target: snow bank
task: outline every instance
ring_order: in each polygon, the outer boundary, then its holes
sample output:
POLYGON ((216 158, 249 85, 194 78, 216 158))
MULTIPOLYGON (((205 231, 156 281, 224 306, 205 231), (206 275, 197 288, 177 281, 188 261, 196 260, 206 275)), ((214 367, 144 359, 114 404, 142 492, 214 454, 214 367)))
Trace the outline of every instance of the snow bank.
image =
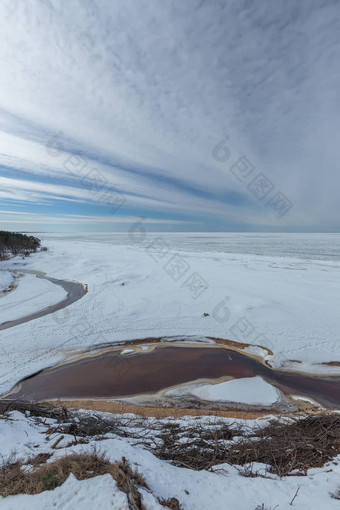
MULTIPOLYGON (((340 457, 320 468, 309 469, 307 476, 291 476, 281 479, 273 474, 270 478, 241 476, 237 468, 227 464, 217 465, 215 471, 195 471, 174 466, 157 458, 153 454, 139 446, 131 445, 128 438, 114 438, 109 434, 97 443, 93 437, 88 444, 80 444, 69 447, 65 446, 74 440, 73 436, 66 434, 58 451, 51 449, 56 437, 48 438, 45 434, 52 421, 47 419, 45 423, 39 423, 18 413, 12 413, 13 421, 0 420, 0 437, 5 438, 3 455, 5 460, 8 452, 16 452, 16 457, 23 460, 41 453, 53 453, 50 462, 67 454, 91 452, 95 444, 98 451, 103 451, 113 463, 123 457, 144 476, 151 492, 142 491, 143 499, 147 510, 162 510, 155 498, 166 498, 176 497, 184 510, 203 510, 210 508, 216 510, 254 510, 263 504, 268 509, 276 506, 281 510, 291 510, 292 507, 300 510, 339 509, 339 501, 330 496, 338 492, 340 485, 340 457), (298 493, 293 506, 289 505, 299 487, 298 493)), ((102 509, 128 510, 126 495, 119 490, 109 474, 83 481, 78 481, 71 475, 62 486, 54 490, 35 495, 16 495, 0 500, 0 510, 24 510, 31 508, 38 510, 53 508, 64 510, 91 510, 95 508, 102 509)), ((265 465, 255 464, 255 470, 264 471, 265 465)), ((197 417, 192 417, 193 423, 197 423, 197 417)))
POLYGON ((15 291, 8 294, 1 299, 0 318, 0 324, 2 323, 20 318, 41 310, 49 306, 57 303, 65 298, 67 294, 62 288, 46 280, 38 279, 33 275, 27 274, 21 278, 18 286, 15 291))
POLYGON ((122 492, 118 490, 116 481, 108 474, 95 478, 79 481, 71 474, 64 484, 52 491, 45 491, 36 495, 23 495, 11 496, 4 499, 0 500, 0 504, 1 510, 26 510, 31 507, 37 510, 44 510, 51 508, 58 510, 92 510, 95 508, 104 509, 129 510, 129 507, 126 495, 122 492))
POLYGON ((256 377, 237 379, 214 384, 192 385, 188 385, 166 392, 166 396, 173 396, 186 394, 193 395, 203 400, 212 401, 224 401, 241 403, 251 405, 268 405, 273 404, 279 400, 280 396, 279 391, 260 377, 256 377))
POLYGON ((0 296, 1 298, 1 293, 11 285, 14 281, 14 276, 9 272, 0 270, 0 296))

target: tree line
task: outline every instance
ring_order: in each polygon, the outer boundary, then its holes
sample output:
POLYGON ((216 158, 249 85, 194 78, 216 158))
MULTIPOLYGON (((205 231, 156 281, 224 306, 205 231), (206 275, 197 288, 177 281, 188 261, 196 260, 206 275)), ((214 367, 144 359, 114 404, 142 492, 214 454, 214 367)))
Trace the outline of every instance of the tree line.
POLYGON ((23 255, 27 256, 31 253, 35 252, 39 249, 41 245, 41 240, 33 236, 17 233, 13 233, 5 231, 0 231, 0 260, 3 260, 10 257, 10 256, 23 255))

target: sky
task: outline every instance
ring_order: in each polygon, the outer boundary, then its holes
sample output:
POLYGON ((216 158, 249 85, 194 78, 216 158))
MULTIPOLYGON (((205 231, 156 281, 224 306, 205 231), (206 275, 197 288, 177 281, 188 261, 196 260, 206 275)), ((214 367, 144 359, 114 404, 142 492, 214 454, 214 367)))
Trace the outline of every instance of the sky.
POLYGON ((0 5, 0 229, 26 231, 126 231, 139 219, 152 230, 171 231, 237 231, 340 232, 340 157, 340 6, 338 0, 161 0, 1 0, 0 5))

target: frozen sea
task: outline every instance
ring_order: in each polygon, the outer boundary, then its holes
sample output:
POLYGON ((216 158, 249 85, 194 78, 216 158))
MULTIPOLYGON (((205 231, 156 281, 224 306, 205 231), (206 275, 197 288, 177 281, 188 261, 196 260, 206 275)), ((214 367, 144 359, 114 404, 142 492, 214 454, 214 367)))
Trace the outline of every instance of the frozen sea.
MULTIPOLYGON (((18 258, 0 263, 0 269, 21 268, 42 271, 57 279, 72 280, 88 285, 88 294, 64 310, 1 332, 0 389, 7 390, 21 378, 63 359, 70 353, 105 343, 154 337, 193 338, 218 337, 252 345, 250 351, 269 360, 273 367, 319 373, 339 373, 338 366, 327 367, 326 363, 340 360, 340 234, 178 233, 152 233, 142 224, 143 229, 133 227, 128 234, 92 233, 67 234, 36 233, 49 250, 35 254, 24 260, 18 258), (197 284, 197 275, 203 284, 197 284)), ((13 292, 0 298, 2 321, 19 318, 60 300, 60 296, 52 283, 39 281, 26 274, 13 292)))
MULTIPOLYGON (((172 249, 183 251, 212 252, 236 254, 244 254, 260 256, 294 258, 310 260, 340 261, 340 233, 271 233, 267 234, 263 233, 180 233, 158 232, 147 232, 145 242, 151 242, 156 239, 162 239, 167 242, 172 249)), ((54 234, 46 233, 35 233, 43 239, 64 239, 82 242, 95 241, 101 243, 117 245, 138 245, 138 229, 136 234, 130 233, 101 233, 69 234, 58 233, 54 234)))

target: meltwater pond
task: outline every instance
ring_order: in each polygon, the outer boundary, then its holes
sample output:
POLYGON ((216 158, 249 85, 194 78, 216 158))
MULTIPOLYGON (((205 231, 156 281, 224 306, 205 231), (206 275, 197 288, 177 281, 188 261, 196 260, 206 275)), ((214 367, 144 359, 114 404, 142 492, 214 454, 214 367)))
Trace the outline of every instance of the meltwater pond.
POLYGON ((14 387, 9 397, 18 400, 39 401, 57 399, 83 399, 128 397, 146 394, 155 394, 170 387, 204 379, 217 379, 223 377, 242 378, 256 376, 260 376, 285 394, 298 395, 311 398, 328 408, 340 408, 340 378, 331 377, 327 378, 296 373, 273 370, 257 360, 239 352, 218 346, 203 347, 164 343, 150 346, 147 350, 137 352, 124 349, 114 349, 99 353, 88 353, 77 359, 63 363, 41 371, 23 380, 14 387))

